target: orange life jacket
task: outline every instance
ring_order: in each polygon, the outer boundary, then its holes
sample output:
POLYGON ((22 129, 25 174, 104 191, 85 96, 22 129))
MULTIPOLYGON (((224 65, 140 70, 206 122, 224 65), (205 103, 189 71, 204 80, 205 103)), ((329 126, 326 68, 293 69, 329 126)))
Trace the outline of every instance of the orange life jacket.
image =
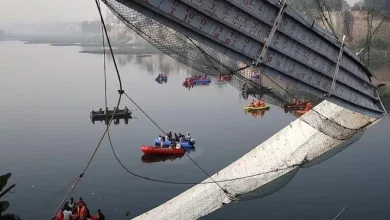
POLYGON ((87 211, 86 206, 82 206, 81 209, 79 206, 78 210, 78 214, 80 218, 84 218, 87 217, 87 211))
POLYGON ((61 208, 57 213, 56 216, 56 220, 63 220, 62 212, 61 208))

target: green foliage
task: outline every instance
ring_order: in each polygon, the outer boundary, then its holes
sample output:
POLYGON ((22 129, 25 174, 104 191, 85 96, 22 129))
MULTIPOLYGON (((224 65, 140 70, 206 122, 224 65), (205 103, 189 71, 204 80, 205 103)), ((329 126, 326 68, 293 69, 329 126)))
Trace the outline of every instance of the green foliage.
MULTIPOLYGON (((7 188, 3 191, 2 191, 5 186, 7 185, 8 181, 12 174, 10 173, 0 176, 0 198, 1 198, 13 188, 15 187, 15 184, 12 185, 7 188)), ((6 209, 10 206, 9 202, 5 201, 0 201, 0 214, 6 211, 6 209)))

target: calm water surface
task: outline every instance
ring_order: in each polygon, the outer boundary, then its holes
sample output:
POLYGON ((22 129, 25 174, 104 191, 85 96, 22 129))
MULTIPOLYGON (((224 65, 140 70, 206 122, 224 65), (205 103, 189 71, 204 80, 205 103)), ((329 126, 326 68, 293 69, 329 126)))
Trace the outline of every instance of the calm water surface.
MULTIPOLYGON (((10 210, 26 218, 56 194, 82 171, 105 128, 104 123, 98 122, 92 124, 89 118, 89 112, 104 107, 103 57, 99 55, 80 54, 78 47, 52 47, 48 45, 25 45, 20 42, 0 42, 0 97, 2 113, 0 120, 0 173, 13 172, 12 182, 17 184, 15 192, 6 197, 11 203, 10 210)), ((190 132, 197 141, 196 151, 189 154, 207 171, 212 174, 228 165, 274 134, 296 118, 292 115, 286 114, 276 105, 262 118, 255 118, 243 112, 243 106, 249 102, 241 98, 239 92, 229 85, 217 84, 187 90, 181 86, 182 79, 194 72, 165 56, 156 56, 141 59, 131 56, 118 58, 124 90, 135 100, 166 130, 181 132, 190 132), (169 72, 169 83, 161 85, 153 81, 159 72, 169 72)), ((272 195, 254 200, 232 204, 203 219, 331 219, 347 204, 348 208, 339 219, 390 219, 390 190, 389 186, 390 176, 389 122, 384 120, 367 131, 361 140, 335 156, 314 167, 301 169, 290 183, 272 195)), ((82 196, 93 213, 100 207, 109 219, 128 219, 144 212, 179 194, 191 186, 154 183, 136 178, 124 171, 116 161, 106 139, 85 175, 72 195, 76 198, 82 196), (130 210, 130 216, 124 216, 130 210)), ((138 110, 133 113, 136 118, 125 125, 123 121, 118 125, 112 125, 111 135, 115 149, 120 158, 129 169, 139 174, 166 180, 199 182, 207 177, 185 156, 172 161, 145 163, 141 161, 142 153, 139 148, 143 144, 153 144, 153 138, 160 133, 138 110)), ((116 105, 118 84, 112 62, 109 58, 108 65, 108 97, 111 108, 116 105)), ((62 199, 63 194, 33 219, 49 219, 62 199)), ((136 108, 124 97, 120 107, 136 108)))

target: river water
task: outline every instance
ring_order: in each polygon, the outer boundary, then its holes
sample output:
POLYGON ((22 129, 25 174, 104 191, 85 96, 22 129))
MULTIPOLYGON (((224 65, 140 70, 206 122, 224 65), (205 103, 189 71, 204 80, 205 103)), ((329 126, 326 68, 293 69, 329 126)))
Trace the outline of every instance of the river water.
MULTIPOLYGON (((103 55, 79 54, 80 47, 54 47, 47 45, 27 45, 17 41, 2 41, 0 45, 0 98, 3 117, 0 117, 0 161, 1 173, 13 172, 11 182, 17 185, 13 193, 6 195, 11 204, 9 212, 14 212, 26 219, 80 174, 88 161, 105 128, 104 123, 90 121, 89 112, 104 107, 103 55)), ((133 56, 117 57, 124 89, 164 130, 185 133, 190 132, 197 142, 195 151, 188 154, 208 172, 212 174, 228 165, 296 119, 293 115, 284 113, 280 107, 274 106, 262 117, 255 118, 249 114, 244 114, 242 107, 248 103, 236 89, 226 84, 213 83, 209 86, 197 87, 190 90, 181 87, 181 81, 194 72, 163 55, 155 55, 148 58, 138 58, 133 56), (168 82, 161 85, 153 81, 159 72, 169 72, 168 82)), ((368 130, 359 141, 335 156, 314 167, 300 169, 296 176, 285 187, 273 194, 259 199, 232 204, 209 215, 203 219, 332 219, 345 205, 349 207, 339 219, 390 219, 390 190, 389 186, 390 176, 389 121, 384 120, 368 130)), ((76 198, 83 197, 93 214, 100 207, 108 219, 130 219, 158 205, 191 187, 187 185, 171 185, 152 182, 132 176, 121 167, 115 159, 106 138, 84 177, 72 195, 76 198)), ((155 136, 160 132, 138 109, 132 115, 138 119, 130 120, 126 126, 122 120, 119 125, 113 125, 110 133, 117 154, 126 167, 134 172, 145 176, 174 181, 200 182, 207 177, 187 157, 162 162, 146 163, 141 160, 143 154, 139 147, 144 144, 152 145, 155 136)), ((108 58, 108 101, 110 108, 116 105, 118 84, 112 61, 108 58)), ((64 192, 32 219, 49 219, 65 195, 64 192)), ((125 96, 120 107, 136 108, 125 96)))

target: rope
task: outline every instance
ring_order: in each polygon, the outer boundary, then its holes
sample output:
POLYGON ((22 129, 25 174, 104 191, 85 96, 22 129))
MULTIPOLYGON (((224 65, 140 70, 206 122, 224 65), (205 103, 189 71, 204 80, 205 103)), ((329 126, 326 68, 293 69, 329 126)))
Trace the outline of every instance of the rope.
POLYGON ((216 180, 204 182, 188 182, 170 181, 153 178, 145 176, 143 176, 132 171, 127 168, 118 157, 115 151, 110 135, 109 131, 108 133, 108 140, 115 158, 122 167, 125 170, 130 174, 135 177, 154 182, 169 184, 178 185, 196 185, 211 184, 218 183, 227 182, 244 179, 266 174, 280 171, 284 170, 301 166, 304 162, 298 164, 294 164, 290 166, 284 168, 280 168, 260 173, 246 176, 229 179, 221 180, 216 180))
POLYGON ((71 182, 59 192, 51 199, 47 202, 31 215, 26 219, 29 220, 37 214, 47 206, 56 198, 68 188, 77 180, 75 179, 71 182))
MULTIPOLYGON (((167 133, 151 118, 136 102, 129 96, 124 91, 124 95, 140 110, 155 126, 165 135, 167 135, 167 133)), ((214 183, 218 185, 219 188, 225 192, 227 191, 221 187, 204 169, 194 160, 185 152, 185 154, 195 165, 211 179, 214 183)), ((119 160, 116 155, 115 152, 114 154, 118 161, 119 163, 119 160)), ((125 168, 128 171, 123 165, 124 164, 120 163, 124 169, 125 168)))
POLYGON ((111 44, 108 35, 107 31, 101 11, 100 4, 98 0, 95 0, 96 5, 99 12, 99 13, 104 31, 107 38, 107 41, 110 48, 111 56, 112 54, 114 64, 118 78, 120 90, 118 90, 119 94, 119 96, 117 104, 113 114, 103 134, 100 139, 100 140, 91 157, 89 161, 81 174, 77 178, 73 188, 71 188, 71 189, 62 201, 58 207, 54 215, 55 216, 57 212, 61 209, 61 207, 66 200, 67 200, 69 196, 74 190, 75 189, 89 167, 101 144, 108 130, 108 129, 112 122, 118 108, 120 104, 123 92, 122 88, 122 84, 119 72, 113 52, 111 44))

